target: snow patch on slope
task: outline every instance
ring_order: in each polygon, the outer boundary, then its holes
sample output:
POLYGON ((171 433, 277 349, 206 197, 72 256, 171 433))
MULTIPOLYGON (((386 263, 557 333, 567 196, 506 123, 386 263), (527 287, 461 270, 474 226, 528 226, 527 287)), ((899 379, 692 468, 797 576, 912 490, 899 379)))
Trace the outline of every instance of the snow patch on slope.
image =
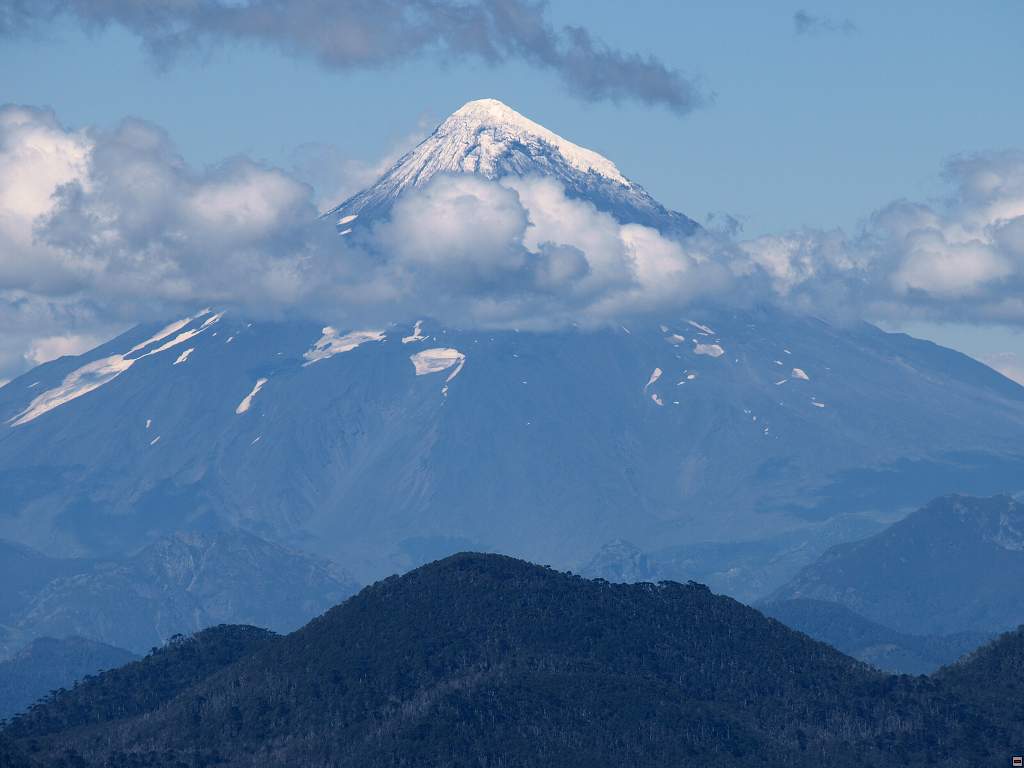
POLYGON ((170 324, 143 342, 134 346, 125 355, 114 355, 91 362, 69 373, 57 387, 45 391, 34 398, 24 410, 8 422, 13 427, 23 425, 60 406, 93 391, 114 380, 141 359, 170 349, 198 335, 214 324, 220 315, 209 319, 200 328, 178 333, 184 328, 199 318, 211 313, 207 308, 199 313, 170 324), (154 348, 137 355, 147 348, 159 344, 154 348), (176 334, 171 340, 166 340, 171 334, 176 334))
POLYGON ((723 356, 725 354, 725 350, 718 344, 704 344, 694 340, 694 353, 700 355, 704 355, 716 358, 723 356))
POLYGON ((364 343, 384 341, 385 337, 384 331, 378 330, 362 330, 340 335, 337 330, 330 326, 322 328, 322 336, 303 356, 306 361, 302 366, 305 367, 317 362, 355 349, 364 343))
POLYGON ((267 382, 267 378, 259 378, 256 382, 253 388, 243 399, 236 408, 236 414, 243 414, 249 410, 255 397, 267 382))
POLYGON ((656 367, 651 374, 647 383, 644 387, 645 392, 652 384, 656 383, 661 376, 663 372, 660 367, 656 367))
POLYGON ((715 335, 715 332, 711 328, 707 326, 691 320, 687 323, 701 332, 708 335, 715 335))
POLYGON ((411 335, 403 337, 401 342, 404 344, 412 343, 426 339, 427 337, 421 334, 422 325, 422 321, 416 321, 413 332, 411 335))
POLYGON ((465 361, 465 355, 456 349, 450 348, 431 348, 410 356, 410 360, 414 366, 416 376, 426 375, 443 371, 455 366, 455 370, 446 378, 446 382, 452 381, 463 368, 465 361))
POLYGON ((186 362, 194 351, 194 348, 188 348, 181 353, 172 365, 178 365, 186 362))

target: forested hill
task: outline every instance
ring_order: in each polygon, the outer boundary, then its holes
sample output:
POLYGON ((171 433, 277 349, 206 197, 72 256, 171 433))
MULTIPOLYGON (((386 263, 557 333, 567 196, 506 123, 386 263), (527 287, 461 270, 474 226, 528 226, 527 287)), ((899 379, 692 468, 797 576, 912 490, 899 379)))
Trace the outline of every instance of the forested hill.
POLYGON ((1000 764, 1024 741, 1024 719, 1005 716, 977 693, 990 675, 1002 675, 1004 686, 1021 685, 1022 644, 1018 635, 1007 636, 963 664, 931 678, 889 677, 703 586, 671 583, 622 585, 589 580, 497 555, 462 554, 377 583, 291 635, 239 643, 228 628, 210 631, 121 670, 98 677, 35 708, 1 734, 8 750, 21 750, 35 766, 279 766, 539 766, 793 765, 956 766, 1000 764), (199 664, 190 646, 201 639, 210 664, 199 664), (234 650, 220 654, 213 651, 222 642, 234 650), (121 693, 126 706, 110 706, 121 693))

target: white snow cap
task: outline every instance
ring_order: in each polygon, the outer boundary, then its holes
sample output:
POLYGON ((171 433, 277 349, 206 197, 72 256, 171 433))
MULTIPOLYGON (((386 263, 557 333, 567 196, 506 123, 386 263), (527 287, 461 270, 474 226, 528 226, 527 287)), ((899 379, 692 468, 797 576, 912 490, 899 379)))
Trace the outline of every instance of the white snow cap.
POLYGON ((494 99, 483 99, 467 103, 439 125, 431 135, 397 161, 374 185, 332 209, 326 215, 337 215, 339 225, 354 221, 362 208, 397 199, 405 190, 422 187, 439 174, 474 173, 488 179, 496 179, 515 169, 514 175, 523 175, 535 164, 538 170, 548 167, 555 157, 575 171, 582 173, 593 172, 627 188, 633 187, 611 161, 596 152, 577 146, 494 99))
MULTIPOLYGON (((464 148, 470 151, 470 143, 477 139, 480 145, 470 152, 470 156, 476 154, 475 161, 479 169, 485 171, 495 158, 506 151, 508 140, 518 140, 527 145, 532 140, 540 140, 557 150, 571 166, 584 173, 592 171, 626 186, 630 186, 629 182, 619 171, 613 162, 596 152, 576 145, 517 112, 499 100, 487 98, 468 102, 442 123, 436 131, 436 135, 447 138, 454 138, 464 143, 464 148), (488 139, 478 135, 482 129, 488 129, 488 139)), ((465 167, 461 170, 477 170, 465 167)))

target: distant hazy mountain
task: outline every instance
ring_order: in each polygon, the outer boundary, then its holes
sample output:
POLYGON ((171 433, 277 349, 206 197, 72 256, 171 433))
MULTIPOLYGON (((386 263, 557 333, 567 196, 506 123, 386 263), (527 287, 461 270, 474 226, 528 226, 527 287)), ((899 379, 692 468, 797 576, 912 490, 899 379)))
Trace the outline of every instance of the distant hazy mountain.
MULTIPOLYGON (((37 753, 34 744, 30 750, 22 751, 9 736, 11 731, 18 731, 26 726, 45 732, 84 728, 94 724, 124 720, 140 714, 154 711, 194 684, 206 679, 275 639, 276 635, 266 630, 244 625, 222 625, 204 630, 190 637, 174 637, 164 646, 138 661, 132 662, 87 680, 72 690, 52 696, 12 718, 11 727, 0 732, 0 758, 7 749, 7 762, 0 762, 5 768, 26 765, 40 765, 36 760, 29 760, 24 752, 37 753), (78 702, 70 708, 64 705, 70 701, 78 702)), ((58 765, 54 761, 44 758, 42 765, 58 765)), ((164 765, 158 758, 153 765, 164 765)))
MULTIPOLYGON (((751 600, 773 590, 816 556, 825 531, 861 532, 935 495, 955 491, 986 494, 1024 486, 1024 388, 961 354, 868 325, 839 327, 776 307, 692 307, 596 329, 566 328, 543 333, 457 329, 423 318, 396 317, 379 327, 336 328, 305 321, 256 322, 212 308, 133 330, 82 356, 55 359, 0 389, 0 536, 53 555, 119 558, 179 529, 244 529, 270 541, 334 560, 364 582, 461 549, 498 551, 577 569, 609 542, 628 539, 644 552, 664 551, 683 564, 696 557, 715 585, 751 600)), ((375 184, 331 214, 343 233, 386 215, 395 199, 442 173, 551 176, 619 221, 644 224, 679 238, 696 229, 690 218, 663 208, 607 159, 565 140, 497 102, 485 100, 459 110, 375 184)))
POLYGON ((24 764, 117 765, 327 766, 464 765, 551 766, 781 765, 792 766, 966 766, 1004 760, 1024 739, 1021 703, 995 709, 986 686, 995 675, 1007 693, 1024 682, 1022 641, 1011 635, 935 679, 888 677, 700 585, 622 585, 587 580, 496 555, 459 555, 375 585, 290 636, 266 639, 243 628, 210 630, 59 696, 12 724, 0 736, 24 764))
POLYGON ((631 583, 660 580, 660 574, 650 563, 647 555, 634 545, 621 539, 606 544, 590 562, 581 569, 581 574, 589 578, 602 578, 615 583, 631 583))
POLYGON ((681 582, 695 581, 709 585, 714 591, 728 594, 749 604, 781 584, 804 566, 813 562, 829 547, 839 542, 862 538, 883 529, 886 525, 881 520, 859 515, 841 514, 821 522, 806 525, 797 530, 757 540, 722 542, 698 541, 644 551, 629 542, 617 540, 602 547, 592 559, 580 568, 581 575, 618 582, 673 580, 681 582))
POLYGON ((895 631, 856 614, 845 606, 838 603, 804 599, 796 599, 757 605, 761 611, 792 628, 830 645, 847 654, 887 672, 907 674, 928 674, 956 661, 991 640, 994 633, 968 632, 945 636, 918 636, 895 631))
POLYGON ((884 531, 864 540, 835 546, 772 596, 772 600, 804 598, 839 603, 867 618, 905 633, 930 634, 1001 631, 1024 624, 1024 592, 1017 587, 1024 582, 1024 505, 1007 495, 988 498, 949 496, 938 499, 884 531))
POLYGON ((8 661, 0 662, 0 720, 8 718, 54 690, 67 688, 88 675, 120 667, 136 659, 136 655, 123 649, 78 637, 64 639, 38 638, 8 661))
MULTIPOLYGON (((162 645, 168 637, 223 623, 251 623, 283 631, 292 630, 353 593, 358 588, 350 577, 325 561, 282 548, 245 532, 219 532, 212 534, 180 533, 160 538, 132 557, 117 560, 61 561, 37 557, 33 587, 19 594, 19 605, 0 620, 7 628, 7 654, 35 637, 81 636, 140 652, 162 645)), ((6 592, 6 585, 0 585, 0 594, 6 592)))

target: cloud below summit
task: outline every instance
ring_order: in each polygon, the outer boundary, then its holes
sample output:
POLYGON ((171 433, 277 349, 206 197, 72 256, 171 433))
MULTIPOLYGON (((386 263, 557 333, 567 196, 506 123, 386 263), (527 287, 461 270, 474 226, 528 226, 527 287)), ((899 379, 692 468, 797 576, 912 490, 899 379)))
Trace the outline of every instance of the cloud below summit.
MULTIPOLYGON (((588 202, 573 199, 551 178, 508 178, 496 183, 476 176, 442 176, 398 201, 387 222, 360 222, 352 235, 340 239, 329 222, 319 221, 314 189, 287 172, 239 157, 202 170, 185 163, 164 131, 148 123, 128 119, 110 131, 65 129, 51 111, 10 106, 0 108, 0 321, 7 332, 0 342, 0 377, 62 353, 72 353, 129 325, 206 305, 234 308, 254 316, 275 317, 298 314, 344 328, 427 315, 453 325, 547 329, 574 323, 600 326, 640 313, 676 309, 695 301, 768 302, 834 319, 900 322, 912 319, 1024 326, 1024 154, 1011 151, 959 156, 946 165, 949 195, 933 203, 897 201, 874 210, 855 233, 808 229, 740 241, 729 231, 704 231, 678 242, 644 226, 620 223, 588 202)), ((1020 362, 1001 360, 1007 370, 1017 371, 1020 362)))
POLYGON ((549 328, 575 321, 590 323, 720 288, 729 275, 704 255, 642 227, 621 225, 586 202, 570 200, 553 180, 519 179, 498 183, 471 176, 443 177, 399 202, 389 221, 363 228, 353 237, 339 239, 329 222, 319 221, 313 189, 285 172, 238 156, 206 170, 189 167, 160 128, 137 120, 126 120, 112 130, 66 130, 51 111, 10 106, 0 109, 0 307, 10 333, 1 352, 0 371, 12 371, 76 347, 78 340, 106 335, 110 329, 208 304, 268 317, 299 313, 318 320, 353 325, 428 314, 452 323, 549 328))
POLYGON ((588 101, 632 101, 667 108, 681 115, 705 104, 710 97, 696 80, 668 67, 652 56, 621 51, 597 39, 583 26, 554 27, 546 18, 545 3, 531 0, 291 0, 285 3, 274 0, 106 0, 100 4, 89 0, 0 0, 0 34, 20 34, 65 15, 87 28, 122 27, 139 37, 161 65, 168 66, 185 51, 236 41, 267 45, 289 55, 309 58, 332 70, 377 69, 422 56, 442 60, 472 59, 493 65, 517 60, 554 73, 574 96, 588 101))

